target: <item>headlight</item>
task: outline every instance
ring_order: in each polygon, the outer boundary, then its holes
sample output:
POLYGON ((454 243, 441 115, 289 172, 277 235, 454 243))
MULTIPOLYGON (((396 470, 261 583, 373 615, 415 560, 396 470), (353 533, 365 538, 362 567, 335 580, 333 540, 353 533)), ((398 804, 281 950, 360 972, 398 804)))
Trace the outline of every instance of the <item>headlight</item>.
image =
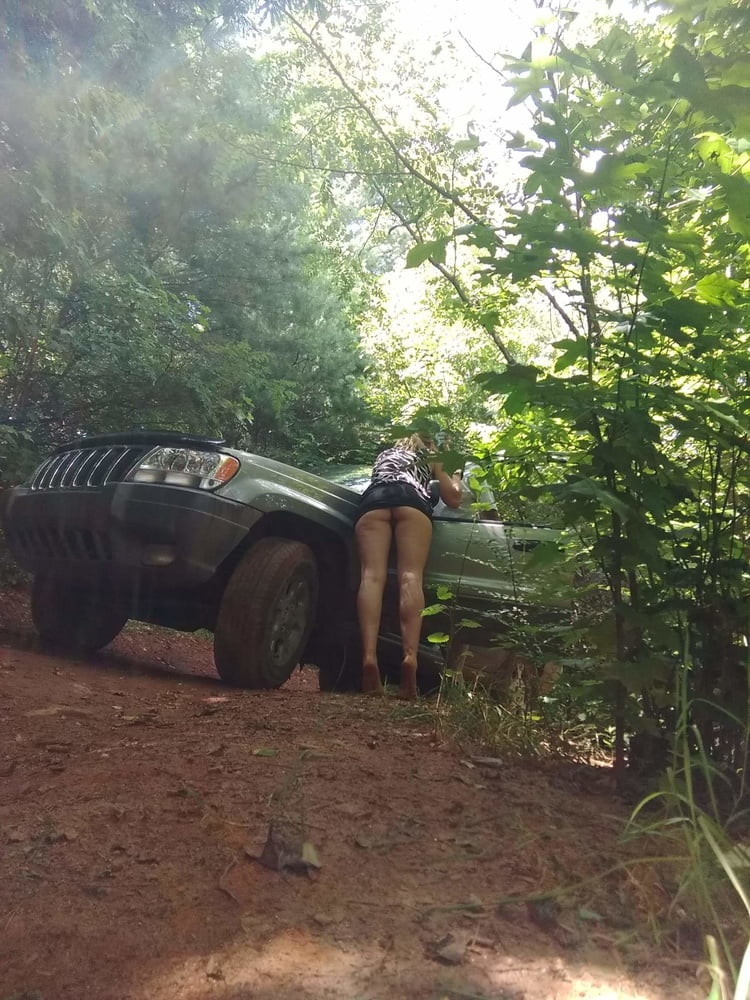
POLYGON ((177 447, 158 447, 150 451, 128 475, 129 480, 137 482, 159 483, 205 489, 213 489, 228 482, 239 471, 240 463, 235 457, 215 451, 202 451, 177 447))

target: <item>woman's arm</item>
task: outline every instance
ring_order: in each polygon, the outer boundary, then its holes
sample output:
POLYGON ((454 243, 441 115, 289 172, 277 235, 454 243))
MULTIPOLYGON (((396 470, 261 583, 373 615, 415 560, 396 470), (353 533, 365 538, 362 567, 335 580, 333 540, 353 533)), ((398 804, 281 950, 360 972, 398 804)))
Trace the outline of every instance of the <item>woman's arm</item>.
POLYGON ((460 471, 455 471, 451 477, 444 471, 441 463, 434 463, 432 466, 432 477, 438 481, 440 489, 440 497, 447 507, 458 508, 462 499, 461 476, 460 471))

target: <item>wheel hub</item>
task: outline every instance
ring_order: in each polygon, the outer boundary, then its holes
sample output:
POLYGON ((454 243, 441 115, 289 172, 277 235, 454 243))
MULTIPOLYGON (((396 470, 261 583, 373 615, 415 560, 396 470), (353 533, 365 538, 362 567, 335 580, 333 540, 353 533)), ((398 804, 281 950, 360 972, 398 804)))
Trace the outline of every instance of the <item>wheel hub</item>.
POLYGON ((291 653, 297 648, 308 622, 310 606, 310 590, 306 580, 299 578, 291 581, 278 599, 271 626, 270 639, 270 650, 272 659, 275 665, 283 664, 291 653))

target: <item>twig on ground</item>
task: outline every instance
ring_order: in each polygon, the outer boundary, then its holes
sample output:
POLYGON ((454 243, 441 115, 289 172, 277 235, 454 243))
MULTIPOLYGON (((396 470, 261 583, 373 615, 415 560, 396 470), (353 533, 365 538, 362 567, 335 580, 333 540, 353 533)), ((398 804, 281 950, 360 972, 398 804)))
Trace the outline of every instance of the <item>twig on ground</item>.
POLYGON ((241 901, 223 884, 224 880, 231 870, 237 865, 238 861, 237 857, 233 857, 219 878, 218 883, 219 889, 227 895, 238 905, 242 905, 241 901))

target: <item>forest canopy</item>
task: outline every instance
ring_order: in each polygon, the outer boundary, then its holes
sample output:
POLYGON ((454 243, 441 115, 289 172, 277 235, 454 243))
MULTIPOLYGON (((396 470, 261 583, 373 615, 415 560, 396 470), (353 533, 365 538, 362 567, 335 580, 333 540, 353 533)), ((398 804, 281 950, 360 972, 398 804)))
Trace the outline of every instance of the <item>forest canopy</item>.
POLYGON ((250 27, 244 5, 118 2, 50 3, 8 3, 0 17, 0 159, 0 282, 2 286, 0 409, 8 449, 26 442, 34 453, 82 433, 151 425, 218 434, 247 447, 298 459, 337 455, 357 446, 353 430, 363 414, 356 387, 362 368, 354 321, 369 299, 369 277, 336 243, 336 222, 318 204, 297 173, 269 156, 283 127, 285 90, 277 85, 283 65, 253 57, 242 41, 250 27))

